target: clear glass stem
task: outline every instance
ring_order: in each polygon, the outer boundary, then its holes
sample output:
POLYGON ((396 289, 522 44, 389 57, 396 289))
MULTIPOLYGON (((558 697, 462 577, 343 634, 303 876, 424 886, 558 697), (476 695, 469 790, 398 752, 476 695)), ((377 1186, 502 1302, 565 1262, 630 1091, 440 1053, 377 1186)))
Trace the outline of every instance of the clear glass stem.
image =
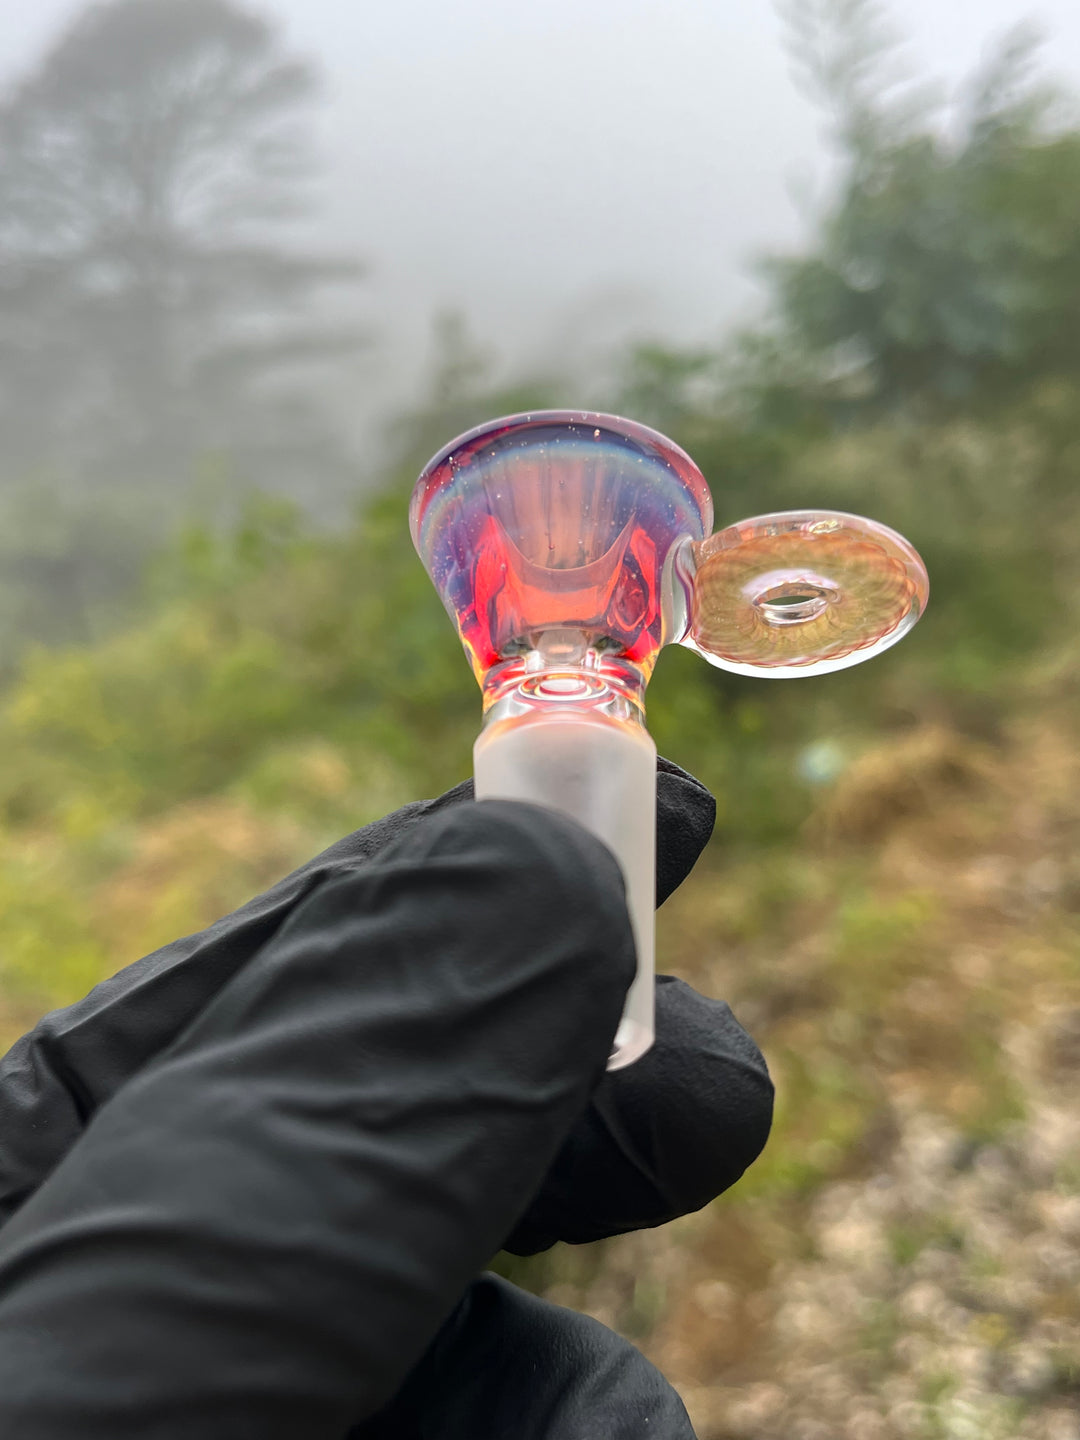
POLYGON ((477 799, 498 798, 522 800, 555 808, 571 816, 602 840, 615 855, 625 878, 627 903, 637 952, 637 970, 614 1041, 608 1070, 622 1068, 640 1057, 652 1044, 654 1033, 656 746, 638 719, 615 719, 597 710, 556 702, 486 725, 473 748, 477 799))

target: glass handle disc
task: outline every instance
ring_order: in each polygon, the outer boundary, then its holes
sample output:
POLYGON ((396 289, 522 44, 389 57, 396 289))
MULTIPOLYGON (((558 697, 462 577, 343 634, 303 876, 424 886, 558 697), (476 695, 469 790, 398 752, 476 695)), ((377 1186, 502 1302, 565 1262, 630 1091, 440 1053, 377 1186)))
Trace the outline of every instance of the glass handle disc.
POLYGON ((744 520, 693 545, 693 577, 690 630, 681 642, 717 666, 741 674, 778 677, 813 675, 849 667, 884 651, 903 637, 924 613, 929 588, 926 569, 914 548, 897 532, 863 517, 831 511, 794 511, 744 520))

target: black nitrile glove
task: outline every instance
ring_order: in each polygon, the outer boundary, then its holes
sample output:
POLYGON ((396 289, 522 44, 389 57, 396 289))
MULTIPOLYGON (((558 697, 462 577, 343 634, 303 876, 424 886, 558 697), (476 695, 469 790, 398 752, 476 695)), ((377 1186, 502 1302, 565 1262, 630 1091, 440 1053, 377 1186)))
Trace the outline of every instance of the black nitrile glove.
MULTIPOLYGON (((596 1324, 477 1273, 502 1244, 523 1252, 660 1222, 700 1206, 733 1182, 760 1150, 768 1130, 772 1092, 762 1059, 725 1007, 670 979, 657 985, 657 1045, 634 1067, 605 1076, 604 1066, 634 962, 620 873, 609 851, 574 823, 548 810, 502 801, 473 806, 468 785, 369 825, 209 930, 161 949, 40 1023, 0 1064, 0 1432, 22 1440, 343 1440, 542 1440, 692 1436, 677 1396, 636 1350, 596 1324)), ((658 899, 664 899, 687 874, 712 829, 712 799, 689 775, 658 762, 658 899)))

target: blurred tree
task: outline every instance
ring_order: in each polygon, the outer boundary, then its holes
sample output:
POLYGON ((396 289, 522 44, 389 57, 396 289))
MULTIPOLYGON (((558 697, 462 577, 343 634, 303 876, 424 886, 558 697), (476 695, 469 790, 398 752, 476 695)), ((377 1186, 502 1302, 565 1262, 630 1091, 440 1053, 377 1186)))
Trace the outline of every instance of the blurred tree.
POLYGON ((302 225, 311 217, 313 164, 300 119, 317 90, 312 69, 284 53, 271 23, 225 0, 113 0, 86 10, 0 108, 0 417, 5 437, 4 469, 13 474, 46 464, 66 475, 182 479, 200 454, 228 452, 236 469, 265 483, 326 480, 344 459, 303 378, 312 366, 360 343, 358 329, 320 316, 320 289, 354 284, 360 272, 355 260, 314 253, 302 243, 302 225))
POLYGON ((571 404, 566 379, 537 373, 515 377, 500 375, 499 357, 475 338, 465 316, 454 310, 444 310, 434 315, 429 366, 423 390, 416 403, 392 420, 385 432, 390 454, 388 469, 390 481, 410 490, 419 469, 435 452, 458 435, 496 416, 571 404))
POLYGON ((142 577, 143 555, 154 511, 140 504, 142 495, 129 496, 127 504, 115 490, 79 491, 74 495, 52 476, 37 475, 31 481, 8 483, 0 494, 0 683, 7 679, 27 643, 90 642, 113 621, 124 618, 118 596, 137 587, 142 577))
POLYGON ((706 350, 682 351, 654 342, 637 345, 624 357, 616 378, 619 411, 651 425, 672 437, 683 435, 703 409, 716 399, 718 356, 706 350))
MULTIPOLYGON (((994 404, 1039 379, 1080 371, 1080 132, 1061 126, 1053 96, 1032 77, 1032 37, 1019 31, 1009 36, 944 123, 940 107, 924 90, 904 85, 896 50, 873 0, 793 0, 785 8, 799 72, 830 110, 843 168, 839 197, 821 224, 819 242, 808 256, 770 261, 783 343, 815 358, 813 390, 842 410, 994 404)), ((764 388, 775 388, 776 367, 769 367, 764 388)))

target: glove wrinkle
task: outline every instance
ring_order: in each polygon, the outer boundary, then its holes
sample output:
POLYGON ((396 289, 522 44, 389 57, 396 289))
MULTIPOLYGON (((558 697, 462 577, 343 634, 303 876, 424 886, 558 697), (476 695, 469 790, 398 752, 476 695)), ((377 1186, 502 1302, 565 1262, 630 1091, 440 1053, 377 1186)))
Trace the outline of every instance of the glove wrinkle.
POLYGON ((334 1440, 387 1402, 525 1206, 602 1073, 635 963, 620 871, 610 852, 573 822, 540 807, 493 801, 434 814, 369 865, 323 883, 180 1036, 98 1110, 84 1134, 0 1233, 0 1433, 24 1440, 249 1440, 334 1440))
POLYGON ((388 1407, 349 1432, 345 1440, 696 1440, 686 1410, 674 1389, 636 1348, 593 1319, 533 1296, 489 1273, 476 1280, 388 1407))
POLYGON ((634 1066, 604 1076, 587 1110, 567 1138, 530 1207, 503 1244, 505 1249, 520 1255, 534 1254, 557 1242, 584 1243, 631 1230, 656 1226, 702 1207, 736 1182, 763 1149, 772 1123, 773 1087, 763 1055, 724 1002, 705 997, 675 977, 661 976, 657 985, 656 1043, 634 1066))
MULTIPOLYGON (((423 841, 473 812, 471 780, 434 800, 415 803, 347 837, 230 916, 129 966, 76 1004, 48 1016, 0 1062, 0 1226, 0 1307, 0 1432, 29 1440, 138 1440, 340 1438, 346 1427, 386 1399, 504 1234, 519 1254, 653 1224, 699 1206, 735 1180, 765 1142, 772 1090, 761 1055, 725 1007, 664 976, 657 982, 657 1046, 632 1068, 601 1077, 602 1056, 583 1081, 595 1027, 559 1070, 556 1055, 576 1021, 565 1009, 589 975, 551 979, 559 997, 521 972, 505 1000, 529 1018, 501 1024, 497 992, 447 984, 432 997, 430 969, 406 962, 447 937, 427 896, 409 908, 380 887, 405 855, 420 869, 439 868, 442 914, 484 936, 479 953, 503 954, 510 976, 558 922, 582 923, 545 885, 539 923, 527 904, 533 873, 552 863, 589 912, 619 879, 609 854, 575 829, 526 867, 496 916, 488 914, 492 891, 523 852, 475 851, 485 884, 474 889, 423 841), (379 892, 389 907, 377 952, 398 966, 382 985, 357 961, 359 913, 379 892), (176 1401, 154 1378, 186 1327, 209 1341, 176 1401), (155 1277, 177 1287, 167 1314, 152 1305, 155 1277), (56 1301, 63 1312, 53 1328, 25 1318, 56 1301), (207 1179, 237 1167, 237 1182, 207 1196, 207 1179), (14 1421, 16 1410, 38 1374, 42 1391, 14 1421), (469 1273, 466 1242, 488 1224, 469 1273), (296 1398, 332 1374, 320 1402, 296 1398), (534 1041, 559 1071, 541 1078, 534 1041), (350 1183, 329 1184, 320 1165, 350 1173, 350 1183), (394 1313, 414 1338, 395 1349, 394 1313), (401 1018, 415 1004, 424 1039, 401 1018), (95 1418, 117 1402, 122 1410, 99 1430, 95 1418), (474 1026, 449 1018, 475 1005, 474 1026), (86 1387, 76 1403, 58 1381, 86 1387), (284 1309, 296 1330, 283 1344, 284 1309), (353 1303, 360 1271, 367 1298, 353 1303)), ((378 1440, 688 1440, 693 1434, 677 1396, 641 1355, 602 1327, 487 1278, 472 1288, 435 1343, 447 1396, 477 1367, 501 1396, 504 1430, 491 1431, 483 1384, 461 1401, 459 1432, 444 1431, 434 1402, 420 1430, 407 1430, 396 1400, 378 1440)), ((695 778, 661 757, 657 763, 657 905, 683 881, 710 837, 716 804, 695 778)), ((619 1007, 620 962, 605 931, 603 970, 619 1007)), ((545 811, 518 841, 544 849, 545 811)), ((423 1360, 414 1372, 421 1387, 435 1384, 423 1360)))
MULTIPOLYGON (((270 943, 293 911, 330 878, 366 867, 390 844, 403 839, 426 820, 474 800, 471 778, 433 800, 415 802, 349 835, 261 895, 203 931, 164 946, 99 984, 83 1000, 48 1015, 0 1061, 0 1226, 10 1217, 59 1162, 96 1110, 179 1035, 262 947, 270 943)), ((716 808, 711 795, 698 781, 668 760, 658 759, 657 904, 661 903, 686 875, 710 836, 716 808)))
POLYGON ((344 838, 267 891, 203 931, 168 944, 106 979, 77 1003, 49 1014, 0 1061, 0 1225, 18 1208, 76 1140, 94 1111, 179 1034, 262 946, 271 941, 289 915, 326 880, 356 870, 428 817, 473 798, 470 780, 434 800, 414 803, 344 838))

